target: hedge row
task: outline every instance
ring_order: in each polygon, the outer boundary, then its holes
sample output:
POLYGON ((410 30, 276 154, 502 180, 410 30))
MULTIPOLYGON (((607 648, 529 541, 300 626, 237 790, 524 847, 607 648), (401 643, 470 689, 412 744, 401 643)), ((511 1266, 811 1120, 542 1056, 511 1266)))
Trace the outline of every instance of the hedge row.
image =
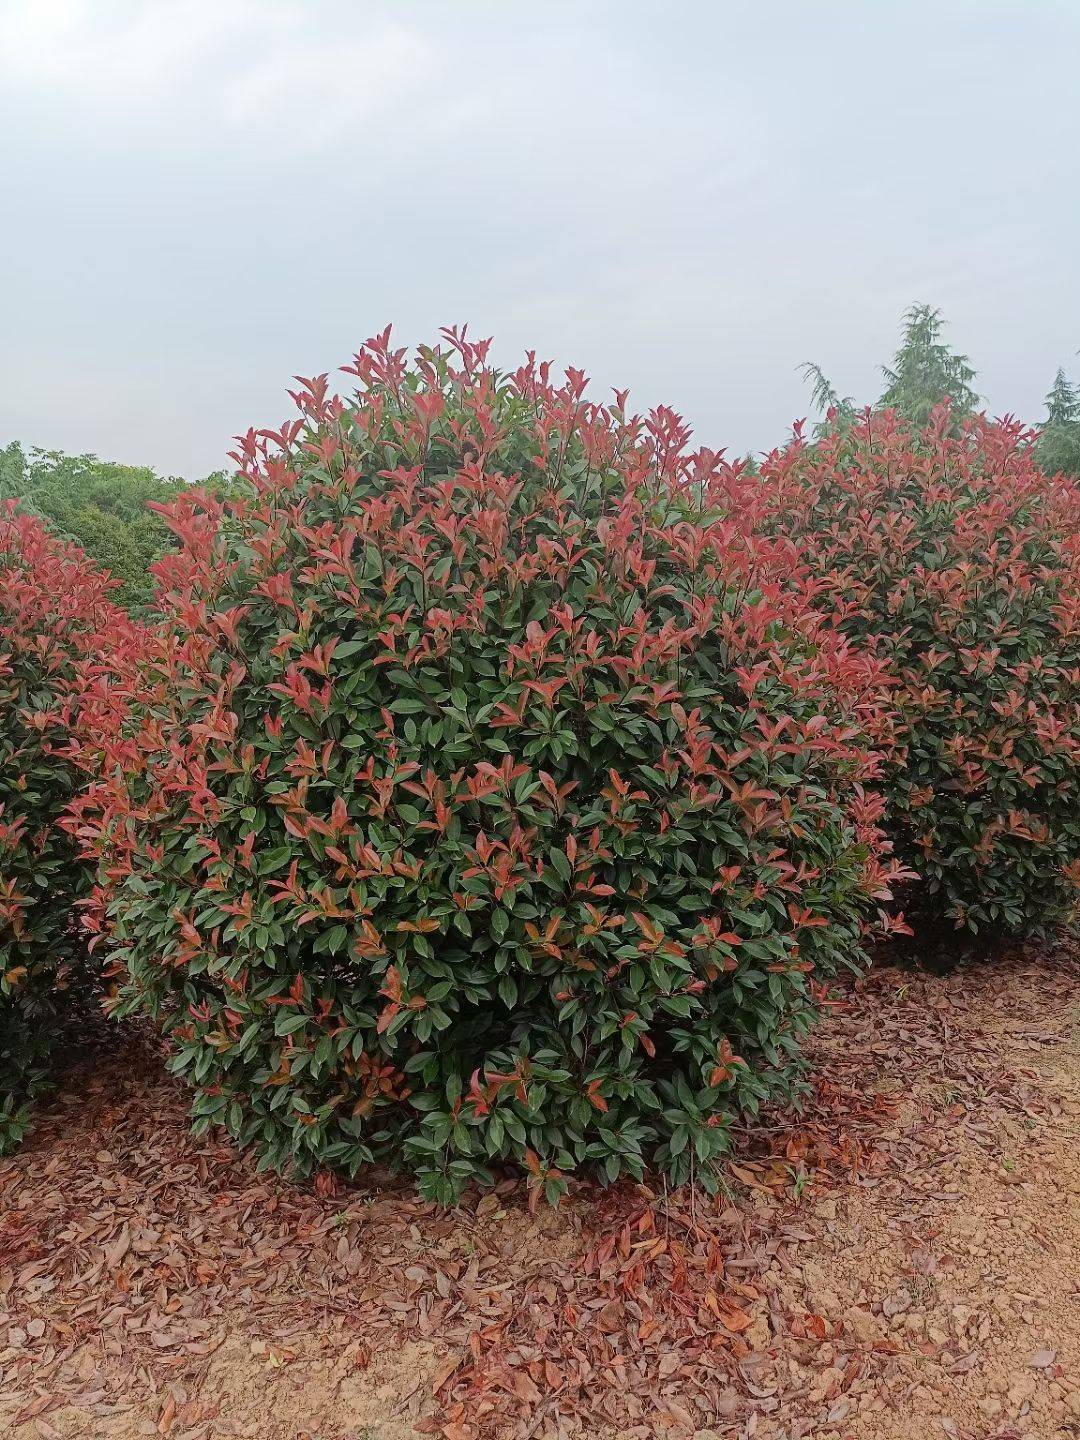
POLYGON ((50 1049, 57 1039, 58 999, 65 990, 86 991, 85 943, 75 933, 75 905, 88 890, 92 876, 61 824, 89 771, 98 769, 105 740, 117 731, 123 702, 118 661, 134 644, 136 628, 110 598, 115 585, 89 564, 80 550, 50 535, 37 518, 19 513, 13 501, 0 505, 0 1154, 18 1141, 28 1125, 31 1099, 46 1077, 50 1049))
POLYGON ((771 454, 757 475, 696 449, 678 415, 589 401, 584 376, 534 362, 502 375, 463 333, 447 332, 410 362, 381 335, 354 357, 352 397, 336 397, 326 376, 299 383, 294 420, 241 438, 228 500, 190 491, 164 510, 178 545, 158 564, 159 621, 121 649, 88 783, 62 794, 63 825, 96 880, 83 923, 98 933, 114 1014, 150 1014, 168 1039, 171 1066, 193 1086, 196 1127, 221 1126, 276 1168, 405 1163, 442 1202, 506 1164, 528 1172, 535 1194, 558 1195, 569 1172, 640 1176, 646 1165, 712 1185, 733 1116, 800 1094, 800 1049, 831 975, 864 964, 867 935, 904 928, 894 890, 920 926, 1039 935, 1073 920, 1080 886, 1077 489, 1036 469, 1019 428, 934 415, 923 432, 882 414, 771 454))

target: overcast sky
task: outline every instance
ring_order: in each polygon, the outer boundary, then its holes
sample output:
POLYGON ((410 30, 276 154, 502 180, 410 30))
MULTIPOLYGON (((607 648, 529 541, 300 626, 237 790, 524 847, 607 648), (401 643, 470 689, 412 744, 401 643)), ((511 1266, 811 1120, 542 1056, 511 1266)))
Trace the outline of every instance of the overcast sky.
POLYGON ((638 407, 668 401, 691 418, 703 442, 740 452, 770 447, 809 406, 797 362, 816 359, 843 392, 874 399, 906 305, 926 300, 945 310, 951 339, 974 358, 988 409, 1037 419, 1056 367, 1080 368, 1080 0, 848 0, 700 0, 541 0, 387 0, 0 0, 0 272, 3 276, 0 439, 96 453, 195 477, 221 465, 232 433, 285 418, 288 377, 338 367, 364 338, 391 321, 401 342, 434 338, 439 325, 461 321, 496 338, 496 359, 515 362, 525 348, 588 370, 599 388, 628 384, 638 407))

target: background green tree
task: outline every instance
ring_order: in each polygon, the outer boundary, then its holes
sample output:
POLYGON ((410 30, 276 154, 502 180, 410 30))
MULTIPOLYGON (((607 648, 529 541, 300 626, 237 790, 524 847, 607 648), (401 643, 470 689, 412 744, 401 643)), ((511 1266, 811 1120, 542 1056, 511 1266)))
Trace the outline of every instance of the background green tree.
POLYGON ((961 420, 974 413, 980 397, 971 385, 977 376, 967 357, 953 350, 942 339, 943 321, 940 310, 925 304, 916 304, 905 313, 903 335, 891 366, 881 367, 886 383, 876 408, 896 410, 912 424, 921 427, 925 425, 933 408, 946 399, 950 401, 956 419, 961 420))
MULTIPOLYGON (((901 341, 890 366, 881 367, 886 385, 873 408, 895 410, 917 428, 925 425, 933 408, 948 399, 958 422, 973 414, 980 398, 972 385, 977 375, 967 356, 952 349, 942 338, 944 323, 940 310, 925 304, 915 304, 905 312, 901 341)), ((805 362, 800 369, 811 386, 811 402, 826 418, 832 411, 832 420, 825 419, 814 429, 819 438, 834 428, 847 430, 861 409, 850 396, 841 396, 817 363, 805 362)))
POLYGON ((825 417, 815 427, 814 432, 820 439, 834 427, 842 431, 849 428, 858 413, 858 407, 851 396, 840 396, 819 365, 808 360, 800 366, 801 371, 811 388, 811 404, 825 417))
POLYGON ((1047 417, 1040 430, 1035 448, 1036 458, 1041 468, 1048 474, 1064 473, 1080 476, 1080 385, 1070 382, 1063 370, 1058 369, 1052 388, 1046 397, 1047 417))
POLYGON ((123 583, 116 599, 132 610, 148 602, 152 588, 148 567, 170 543, 169 533, 158 516, 147 508, 148 501, 168 502, 187 485, 183 478, 158 476, 152 469, 100 460, 95 455, 67 455, 62 452, 33 449, 27 454, 17 441, 0 449, 0 499, 17 498, 25 508, 43 517, 55 531, 77 542, 96 562, 123 583))

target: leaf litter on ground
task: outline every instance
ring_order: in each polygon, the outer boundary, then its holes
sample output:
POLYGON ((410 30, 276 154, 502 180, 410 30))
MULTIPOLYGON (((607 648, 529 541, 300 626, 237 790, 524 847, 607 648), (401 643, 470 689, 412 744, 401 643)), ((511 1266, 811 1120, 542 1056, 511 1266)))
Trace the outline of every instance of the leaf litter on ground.
POLYGON ((529 1211, 521 1185, 508 1181, 448 1213, 385 1176, 345 1185, 328 1174, 302 1185, 261 1173, 220 1139, 189 1136, 184 1092, 163 1073, 151 1042, 116 1030, 93 1038, 22 1151, 0 1163, 0 1423, 15 1440, 256 1437, 260 1440, 401 1440, 415 1432, 457 1440, 534 1436, 904 1440, 948 1434, 966 1440, 1080 1434, 1080 1046, 1077 1041, 1080 974, 1075 950, 984 961, 944 978, 882 966, 843 993, 812 1043, 813 1100, 804 1115, 774 1114, 740 1132, 721 1197, 640 1187, 577 1188, 559 1210, 529 1211))

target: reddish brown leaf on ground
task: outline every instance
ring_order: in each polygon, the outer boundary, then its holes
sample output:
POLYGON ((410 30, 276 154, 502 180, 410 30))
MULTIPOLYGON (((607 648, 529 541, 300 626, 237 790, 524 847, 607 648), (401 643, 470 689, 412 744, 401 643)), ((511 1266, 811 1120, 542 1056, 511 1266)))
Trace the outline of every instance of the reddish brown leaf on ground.
POLYGON ((848 992, 813 1042, 815 1101, 802 1116, 772 1114, 739 1134, 729 1200, 629 1189, 574 1191, 563 1208, 529 1214, 523 1188, 508 1184, 447 1214, 392 1182, 299 1186, 260 1173, 218 1140, 189 1137, 184 1093, 164 1075, 153 1051, 116 1029, 85 1054, 21 1151, 0 1163, 0 1431, 14 1440, 129 1440, 156 1433, 189 1440, 406 1439, 416 1429, 452 1440, 677 1436, 939 1440, 951 1424, 959 1440, 1068 1437, 1080 1426, 1080 1042, 1080 971, 1073 951, 993 961, 944 978, 882 968, 848 992))

